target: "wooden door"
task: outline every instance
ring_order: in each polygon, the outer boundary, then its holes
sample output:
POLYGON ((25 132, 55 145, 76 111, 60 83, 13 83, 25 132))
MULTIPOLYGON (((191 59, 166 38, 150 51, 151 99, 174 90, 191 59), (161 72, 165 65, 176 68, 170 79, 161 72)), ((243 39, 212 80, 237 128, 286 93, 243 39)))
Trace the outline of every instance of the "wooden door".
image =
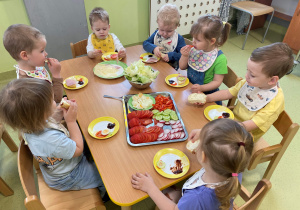
POLYGON ((297 54, 300 49, 300 41, 299 37, 300 31, 300 1, 299 1, 294 14, 287 31, 284 38, 283 42, 287 43, 292 49, 295 55, 296 54, 297 54))

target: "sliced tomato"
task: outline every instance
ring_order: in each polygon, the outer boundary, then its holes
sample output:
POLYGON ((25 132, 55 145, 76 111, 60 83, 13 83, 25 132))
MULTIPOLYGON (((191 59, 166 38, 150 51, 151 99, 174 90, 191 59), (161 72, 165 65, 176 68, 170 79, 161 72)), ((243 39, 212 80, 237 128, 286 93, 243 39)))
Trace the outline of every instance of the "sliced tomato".
POLYGON ((118 58, 118 54, 111 54, 111 59, 116 60, 118 58))
POLYGON ((130 123, 128 123, 130 128, 137 126, 141 125, 140 124, 140 122, 138 118, 133 118, 128 122, 130 123))

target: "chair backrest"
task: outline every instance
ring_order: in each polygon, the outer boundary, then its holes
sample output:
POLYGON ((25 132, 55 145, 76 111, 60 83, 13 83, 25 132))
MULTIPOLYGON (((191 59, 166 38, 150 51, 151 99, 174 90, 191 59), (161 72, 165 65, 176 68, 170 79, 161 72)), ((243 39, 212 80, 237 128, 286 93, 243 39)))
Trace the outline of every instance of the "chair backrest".
MULTIPOLYGON (((242 80, 242 78, 237 76, 237 74, 228 66, 227 65, 228 70, 228 74, 225 75, 223 81, 224 84, 229 88, 233 87, 234 86, 241 80, 242 80)), ((234 106, 235 105, 236 97, 232 97, 234 98, 228 100, 227 108, 228 106, 229 108, 234 106)))
POLYGON ((86 48, 87 44, 87 39, 83 40, 82 40, 76 43, 75 44, 71 43, 70 44, 71 49, 73 58, 76 58, 78 56, 87 54, 86 48))
POLYGON ((192 41, 186 38, 184 38, 186 45, 193 45, 192 41))
POLYGON ((33 169, 33 157, 27 145, 26 146, 24 140, 22 140, 19 147, 18 156, 18 167, 19 175, 21 182, 22 186, 26 196, 25 201, 25 207, 28 209, 45 209, 44 205, 41 202, 39 198, 36 190, 36 186, 34 178, 33 169))
POLYGON ((235 204, 233 209, 238 210, 254 210, 258 209, 259 206, 263 200, 267 193, 271 188, 272 185, 270 181, 266 179, 262 179, 257 185, 252 194, 249 193, 246 188, 242 186, 239 194, 245 202, 243 205, 238 207, 235 204))
MULTIPOLYGON (((299 129, 299 124, 295 123, 294 124, 286 111, 283 111, 279 116, 277 120, 273 123, 273 125, 278 131, 281 134, 282 138, 281 142, 275 145, 259 148, 253 152, 248 168, 248 170, 251 170, 255 168, 260 163, 266 162, 269 161, 269 164, 263 177, 263 178, 270 179, 274 171, 280 160, 287 148, 299 129)), ((265 141, 262 137, 259 141, 265 141)))

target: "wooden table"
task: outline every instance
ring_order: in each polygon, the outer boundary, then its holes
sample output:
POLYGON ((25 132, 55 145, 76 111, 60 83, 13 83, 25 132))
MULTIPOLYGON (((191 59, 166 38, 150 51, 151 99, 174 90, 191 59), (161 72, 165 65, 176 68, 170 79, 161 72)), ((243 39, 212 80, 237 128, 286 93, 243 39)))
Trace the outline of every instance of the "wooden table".
MULTIPOLYGON (((165 76, 177 72, 163 60, 151 65, 154 69, 161 71, 155 81, 147 89, 141 90, 134 89, 124 77, 110 80, 97 77, 93 73, 93 67, 102 60, 98 59, 90 59, 86 56, 73 59, 67 60, 61 62, 62 70, 61 75, 65 78, 74 75, 82 75, 88 78, 89 81, 87 86, 81 89, 75 90, 66 90, 69 99, 75 99, 78 105, 78 122, 95 161, 110 198, 114 203, 122 207, 122 209, 130 209, 130 206, 148 197, 146 193, 132 188, 131 183, 131 175, 137 172, 148 172, 153 178, 156 184, 160 189, 164 189, 186 178, 201 168, 197 161, 196 156, 190 153, 185 146, 187 142, 172 143, 139 147, 133 147, 128 144, 126 138, 124 118, 122 104, 119 100, 103 98, 103 95, 120 96, 131 94, 168 91, 166 92, 171 92, 189 134, 192 129, 201 128, 208 122, 204 116, 203 111, 207 104, 203 107, 199 107, 188 104, 187 99, 190 93, 191 84, 182 88, 176 88, 168 86, 165 82, 165 76), (172 179, 164 178, 156 172, 153 166, 153 156, 160 150, 165 148, 175 148, 184 152, 188 157, 190 161, 190 168, 187 174, 179 179, 172 179), (88 126, 92 120, 103 116, 110 116, 116 118, 120 124, 120 129, 116 135, 105 140, 98 140, 91 137, 88 133, 88 126)), ((141 45, 126 48, 127 52, 127 57, 121 61, 129 65, 135 61, 139 60, 139 56, 144 52, 141 45)))

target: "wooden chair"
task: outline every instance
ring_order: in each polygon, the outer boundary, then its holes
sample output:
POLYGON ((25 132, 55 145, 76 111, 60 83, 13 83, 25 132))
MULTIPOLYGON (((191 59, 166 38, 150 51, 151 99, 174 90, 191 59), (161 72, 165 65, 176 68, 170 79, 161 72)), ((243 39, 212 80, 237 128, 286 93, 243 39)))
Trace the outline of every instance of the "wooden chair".
POLYGON ((263 176, 264 179, 270 179, 275 169, 290 143, 296 134, 299 128, 299 124, 293 123, 286 111, 283 111, 273 125, 278 131, 281 134, 282 138, 281 142, 275 145, 269 145, 262 137, 255 143, 252 156, 250 162, 248 166, 248 170, 256 169, 257 164, 265 162, 270 162, 263 176))
POLYGON ((186 38, 184 38, 186 45, 193 45, 192 41, 186 38))
MULTIPOLYGON (((225 75, 223 81, 224 84, 229 88, 235 86, 241 79, 242 81, 242 78, 237 76, 235 72, 228 66, 227 65, 228 70, 228 74, 225 75)), ((234 98, 228 100, 227 107, 232 108, 233 108, 233 105, 234 107, 236 101, 236 97, 232 97, 234 98)))
POLYGON ((76 43, 75 44, 71 43, 70 44, 71 49, 73 58, 76 58, 78 56, 87 54, 86 48, 87 44, 87 39, 83 39, 85 40, 82 40, 76 43))
POLYGON ((265 196, 272 186, 270 181, 266 179, 262 179, 257 185, 252 194, 249 193, 247 189, 243 186, 241 186, 241 190, 239 194, 241 197, 245 202, 243 205, 238 207, 234 202, 233 210, 254 210, 258 209, 258 208, 265 196))
POLYGON ((38 210, 47 209, 51 210, 62 209, 98 209, 96 210, 106 209, 103 203, 99 192, 97 188, 77 191, 60 191, 49 188, 47 184, 45 183, 37 162, 33 157, 27 145, 26 146, 23 139, 20 144, 18 155, 18 166, 19 174, 22 186, 26 196, 24 203, 26 208, 29 210, 38 210), (38 196, 35 183, 33 171, 33 165, 35 166, 37 175, 40 198, 38 196))
MULTIPOLYGON (((8 133, 2 124, 0 124, 0 144, 2 138, 3 140, 12 152, 14 152, 18 151, 18 147, 17 146, 14 142, 13 140, 8 133)), ((14 194, 14 191, 8 186, 4 180, 0 177, 0 193, 1 193, 5 196, 9 196, 14 194)))
POLYGON ((242 49, 243 50, 246 43, 249 32, 251 28, 254 17, 257 16, 266 15, 264 14, 272 13, 271 17, 263 38, 262 41, 263 44, 265 37, 267 33, 272 19, 275 11, 273 7, 269 6, 253 1, 240 1, 238 2, 232 3, 231 6, 233 8, 247 13, 250 14, 251 18, 247 33, 243 44, 242 49))

